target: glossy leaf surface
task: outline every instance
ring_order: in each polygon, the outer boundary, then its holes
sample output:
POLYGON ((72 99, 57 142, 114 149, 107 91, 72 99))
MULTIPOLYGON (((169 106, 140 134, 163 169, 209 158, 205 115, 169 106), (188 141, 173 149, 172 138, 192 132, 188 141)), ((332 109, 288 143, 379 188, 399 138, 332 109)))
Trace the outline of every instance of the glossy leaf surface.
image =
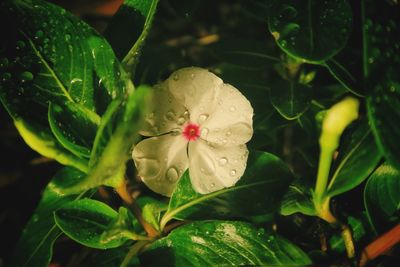
POLYGON ((341 194, 354 188, 364 181, 373 171, 381 159, 381 154, 375 142, 374 138, 368 125, 364 122, 358 126, 347 141, 347 144, 344 144, 343 148, 339 150, 339 157, 337 161, 336 167, 327 189, 327 196, 332 197, 341 194))
POLYGON ((207 219, 241 217, 263 215, 271 214, 279 208, 279 203, 293 178, 292 174, 284 163, 277 157, 271 154, 264 152, 251 152, 248 161, 248 165, 244 174, 235 186, 217 191, 210 194, 203 195, 195 192, 190 182, 189 172, 186 172, 181 178, 171 198, 168 209, 162 220, 164 223, 173 218, 180 219, 207 219))
POLYGON ((173 231, 166 237, 152 243, 140 257, 141 263, 146 266, 225 266, 229 265, 240 266, 246 265, 279 266, 287 266, 294 265, 299 266, 311 264, 311 262, 307 255, 296 246, 284 239, 276 235, 269 235, 265 234, 263 229, 257 229, 249 224, 242 222, 206 221, 202 221, 189 224, 181 227, 173 231))
POLYGON ((369 218, 377 233, 381 233, 388 229, 389 226, 399 221, 400 199, 400 170, 387 163, 384 163, 372 174, 367 183, 364 193, 364 203, 369 218))
POLYGON ((57 210, 62 206, 76 199, 82 198, 83 194, 79 195, 64 195, 57 190, 57 185, 68 179, 69 180, 80 180, 85 174, 73 168, 67 167, 57 173, 53 180, 49 183, 44 192, 41 200, 28 223, 25 227, 24 231, 15 249, 15 255, 11 263, 11 266, 19 267, 28 266, 47 267, 51 259, 53 250, 53 245, 55 241, 62 233, 55 223, 53 216, 53 212, 57 210))
POLYGON ((69 237, 77 242, 89 247, 103 249, 117 247, 123 244, 127 239, 118 235, 118 238, 108 239, 101 239, 101 236, 112 222, 117 219, 118 213, 110 207, 103 203, 95 200, 87 199, 82 199, 65 204, 55 212, 54 217, 58 227, 69 237))
POLYGON ((339 52, 345 46, 352 27, 352 12, 350 6, 346 0, 331 0, 325 1, 309 0, 305 1, 286 0, 282 1, 276 1, 271 10, 275 10, 270 15, 268 23, 270 31, 280 48, 292 56, 314 62, 320 62, 330 58, 339 52))

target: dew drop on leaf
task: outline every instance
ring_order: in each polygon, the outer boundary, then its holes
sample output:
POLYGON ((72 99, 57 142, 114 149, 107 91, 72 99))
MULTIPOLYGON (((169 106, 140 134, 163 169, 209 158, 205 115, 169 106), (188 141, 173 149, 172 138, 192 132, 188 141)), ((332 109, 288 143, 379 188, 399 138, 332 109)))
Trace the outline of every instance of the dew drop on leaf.
POLYGON ((22 72, 20 76, 21 80, 21 82, 24 82, 22 83, 33 80, 34 77, 32 73, 27 71, 23 72, 22 72))

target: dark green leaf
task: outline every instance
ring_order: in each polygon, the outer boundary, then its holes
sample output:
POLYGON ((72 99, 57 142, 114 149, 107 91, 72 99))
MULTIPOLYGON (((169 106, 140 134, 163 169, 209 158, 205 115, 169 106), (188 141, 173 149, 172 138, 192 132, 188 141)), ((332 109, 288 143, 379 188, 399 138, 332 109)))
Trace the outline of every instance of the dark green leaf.
POLYGON ((400 120, 400 113, 398 107, 400 103, 400 78, 399 74, 400 64, 400 35, 398 34, 400 27, 399 17, 400 11, 400 6, 390 1, 385 1, 381 3, 368 0, 361 0, 363 21, 363 55, 365 84, 370 93, 367 100, 368 117, 377 143, 386 158, 390 163, 400 167, 400 149, 398 145, 398 139, 400 135, 400 129, 398 121, 400 120))
POLYGON ((34 213, 25 228, 23 233, 15 249, 15 254, 10 265, 17 267, 33 266, 38 267, 47 267, 51 259, 53 246, 56 239, 60 236, 61 232, 54 222, 53 213, 63 205, 77 199, 81 198, 84 194, 78 195, 64 195, 57 190, 58 185, 64 181, 69 180, 80 180, 85 174, 73 168, 67 167, 56 174, 52 181, 48 185, 44 191, 43 196, 34 213))
POLYGON ((366 185, 364 193, 364 201, 369 219, 378 234, 388 230, 390 225, 399 221, 400 201, 400 170, 387 163, 383 163, 371 176, 366 185))
POLYGON ((400 168, 400 147, 398 144, 398 140, 400 136, 400 111, 398 107, 400 106, 400 79, 398 69, 387 69, 387 72, 383 76, 381 83, 377 84, 372 94, 367 99, 368 118, 377 144, 379 148, 389 162, 395 165, 400 168))
POLYGON ((312 262, 305 253, 295 245, 284 239, 274 234, 269 235, 265 234, 263 229, 256 229, 247 223, 241 222, 207 221, 201 221, 182 226, 174 230, 166 237, 158 240, 151 244, 140 256, 141 263, 145 266, 214 266, 248 266, 252 265, 263 266, 302 266, 310 264, 312 262))
POLYGON ((336 80, 337 80, 349 91, 354 94, 358 96, 363 96, 364 94, 363 90, 360 86, 359 82, 357 82, 356 78, 340 63, 336 60, 332 58, 325 62, 325 66, 336 80))
POLYGON ((387 70, 393 68, 398 71, 399 67, 394 67, 395 64, 400 65, 400 37, 398 33, 400 29, 400 6, 393 1, 388 1, 378 2, 371 0, 362 0, 360 4, 361 5, 363 44, 363 64, 364 78, 372 78, 364 85, 375 87, 373 80, 384 75, 387 70))
POLYGON ((266 42, 260 42, 244 40, 228 40, 226 41, 222 41, 215 44, 210 47, 212 55, 222 62, 231 64, 236 65, 239 67, 251 69, 266 69, 264 68, 270 66, 273 64, 280 61, 278 53, 271 48, 268 48, 266 42))
POLYGON ((299 117, 306 111, 309 106, 311 102, 312 91, 310 86, 305 85, 285 80, 280 80, 273 85, 270 90, 270 100, 275 109, 287 120, 291 120, 295 119, 299 117))
POLYGON ((251 152, 249 156, 246 171, 242 177, 235 186, 204 195, 195 192, 190 182, 189 172, 187 172, 182 176, 171 198, 168 209, 161 222, 161 228, 172 218, 181 219, 204 219, 227 218, 266 215, 274 213, 279 207, 279 203, 293 178, 292 174, 284 163, 277 157, 271 154, 264 152, 251 152))
POLYGON ((50 104, 49 109, 49 124, 52 131, 59 142, 66 148, 74 154, 80 157, 90 158, 90 153, 98 126, 100 123, 100 118, 96 115, 86 114, 81 105, 76 104, 72 102, 68 102, 64 105, 50 104))
POLYGON ((127 238, 120 236, 114 239, 101 239, 101 236, 111 223, 118 217, 118 213, 110 207, 103 203, 95 200, 87 199, 82 199, 65 204, 55 212, 54 216, 57 226, 69 237, 77 242, 89 247, 103 249, 117 247, 126 242, 127 238))
POLYGON ((130 239, 134 240, 141 239, 136 232, 141 232, 140 226, 138 222, 134 216, 129 212, 129 210, 124 207, 120 207, 118 212, 118 216, 108 226, 106 230, 102 233, 100 238, 100 242, 104 244, 108 244, 114 242, 120 242, 122 246, 125 241, 130 239))
POLYGON ((316 213, 312 199, 311 191, 312 189, 311 185, 306 184, 301 180, 296 182, 289 186, 288 191, 283 198, 280 209, 280 214, 287 216, 299 212, 306 215, 314 216, 316 213))
POLYGON ((284 0, 282 1, 275 1, 275 5, 271 8, 275 12, 271 12, 268 23, 270 31, 275 38, 278 45, 289 55, 313 62, 320 62, 329 59, 340 51, 345 45, 349 36, 352 26, 352 12, 350 6, 346 0, 332 0, 324 1, 310 0, 304 1, 284 0))
POLYGON ((108 24, 104 34, 106 38, 110 43, 120 60, 122 60, 136 41, 141 42, 145 40, 139 40, 143 31, 148 31, 147 27, 155 13, 155 8, 157 4, 158 0, 125 0, 123 4, 108 24))
MULTIPOLYGON (((62 163, 74 166, 84 170, 78 160, 64 160, 72 157, 69 152, 65 151, 50 132, 49 124, 47 120, 49 103, 61 105, 68 104, 75 105, 75 110, 79 106, 80 116, 72 117, 71 125, 79 125, 91 118, 98 117, 97 112, 101 114, 105 104, 124 91, 124 84, 120 82, 119 73, 119 66, 109 45, 94 30, 74 16, 61 8, 47 2, 39 0, 30 1, 6 1, 1 3, 1 25, 9 25, 1 28, 1 35, 6 36, 0 53, 2 57, 1 72, 5 74, 0 81, 0 97, 1 101, 15 121, 22 125, 25 130, 30 129, 29 137, 23 134, 25 141, 33 148, 45 156, 54 158, 62 163), (105 80, 114 82, 101 83, 105 80), (104 102, 99 104, 100 99, 104 102), (107 72, 103 71, 107 67, 107 72)), ((79 154, 70 144, 76 141, 68 139, 67 149, 79 154)), ((74 136, 75 132, 68 132, 72 127, 63 129, 65 136, 74 136)))
POLYGON ((348 191, 354 188, 364 181, 373 171, 381 159, 381 154, 376 145, 372 134, 368 124, 364 122, 357 127, 348 140, 347 144, 344 144, 343 148, 339 150, 339 157, 337 161, 336 167, 327 189, 327 196, 332 197, 348 191))

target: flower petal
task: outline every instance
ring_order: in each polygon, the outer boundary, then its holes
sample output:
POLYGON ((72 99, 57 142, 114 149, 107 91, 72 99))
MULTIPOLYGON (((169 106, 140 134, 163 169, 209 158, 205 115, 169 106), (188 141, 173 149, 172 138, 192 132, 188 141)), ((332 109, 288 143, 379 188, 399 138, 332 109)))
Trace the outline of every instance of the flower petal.
POLYGON ((189 114, 184 105, 177 100, 170 92, 167 87, 166 83, 162 83, 155 86, 153 90, 152 103, 153 107, 148 114, 146 114, 144 125, 139 133, 145 136, 154 136, 167 133, 181 128, 183 124, 189 120, 189 114))
POLYGON ((222 146, 215 146, 203 140, 199 139, 196 141, 189 143, 189 172, 193 187, 198 193, 205 194, 210 193, 224 188, 233 186, 240 178, 244 173, 247 163, 248 151, 245 145, 232 146, 228 147, 222 146))
POLYGON ((167 196, 171 195, 179 179, 188 167, 187 144, 188 142, 180 135, 167 134, 157 137, 151 137, 140 142, 133 148, 132 156, 139 175, 145 184, 152 190, 156 192, 167 196))
POLYGON ((253 132, 252 121, 253 113, 253 109, 250 103, 242 93, 230 84, 224 84, 219 91, 217 109, 202 123, 201 138, 208 141, 216 144, 230 146, 235 145, 244 144, 251 139, 253 132))
POLYGON ((166 81, 167 84, 170 91, 180 103, 181 103, 189 110, 190 116, 190 121, 194 123, 200 124, 209 116, 208 114, 212 113, 217 106, 218 101, 217 97, 220 89, 223 83, 221 79, 212 73, 205 69, 193 67, 187 67, 179 70, 173 73, 166 81))

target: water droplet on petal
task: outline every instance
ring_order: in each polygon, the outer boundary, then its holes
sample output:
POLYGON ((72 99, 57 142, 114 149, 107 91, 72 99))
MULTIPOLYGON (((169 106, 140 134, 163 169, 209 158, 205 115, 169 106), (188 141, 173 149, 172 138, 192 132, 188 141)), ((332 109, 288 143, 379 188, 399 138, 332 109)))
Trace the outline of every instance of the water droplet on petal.
POLYGON ((231 106, 229 110, 232 112, 233 112, 237 109, 236 108, 235 106, 231 106))
POLYGON ((208 114, 201 114, 199 117, 199 123, 201 123, 205 121, 209 116, 208 114))
POLYGON ((220 166, 224 166, 228 163, 228 159, 225 157, 223 157, 219 159, 219 164, 220 166))
POLYGON ((171 110, 167 112, 165 116, 167 120, 173 121, 175 116, 175 113, 171 110))
POLYGON ((209 129, 207 128, 203 128, 201 131, 201 136, 204 138, 206 138, 209 132, 209 129))
POLYGON ((191 72, 190 77, 192 80, 195 78, 195 74, 193 73, 192 74, 191 72))
POLYGON ((167 178, 169 182, 174 183, 178 180, 179 177, 178 172, 175 168, 171 167, 172 168, 169 168, 166 175, 167 175, 167 178))
POLYGON ((177 123, 179 125, 183 125, 185 122, 185 118, 181 116, 181 117, 178 118, 177 123))
POLYGON ((215 183, 211 183, 210 186, 211 188, 215 187, 215 183))
POLYGON ((233 168, 230 172, 231 177, 232 176, 235 176, 236 174, 236 170, 234 169, 233 168))
POLYGON ((227 131, 226 134, 227 137, 231 136, 232 132, 231 131, 227 131))
POLYGON ((179 80, 179 75, 178 74, 174 74, 173 76, 173 80, 175 80, 175 81, 179 80))

